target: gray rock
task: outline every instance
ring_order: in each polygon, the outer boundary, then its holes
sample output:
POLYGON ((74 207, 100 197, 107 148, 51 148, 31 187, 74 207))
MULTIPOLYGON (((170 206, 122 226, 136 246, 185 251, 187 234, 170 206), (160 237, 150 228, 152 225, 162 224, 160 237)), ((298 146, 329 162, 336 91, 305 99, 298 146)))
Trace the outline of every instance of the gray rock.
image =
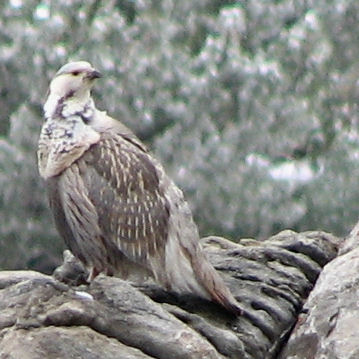
POLYGON ((153 283, 132 284, 114 277, 99 276, 89 285, 80 284, 87 275, 81 265, 67 251, 64 265, 57 269, 53 277, 30 271, 10 272, 0 272, 0 359, 11 358, 27 359, 42 358, 147 358, 180 359, 214 358, 269 359, 276 358, 297 318, 304 303, 324 265, 335 257, 339 240, 333 236, 322 232, 310 232, 298 234, 291 231, 284 231, 264 242, 247 239, 235 244, 219 237, 210 237, 203 239, 203 245, 212 263, 223 275, 235 296, 243 305, 246 313, 240 317, 234 316, 215 304, 190 295, 184 296, 168 293, 153 283))
POLYGON ((1 358, 15 359, 26 358, 36 359, 53 358, 75 358, 98 359, 112 359, 116 358, 133 359, 147 359, 151 358, 140 351, 140 350, 129 347, 112 338, 109 338, 85 326, 80 326, 76 327, 49 327, 33 328, 32 330, 18 329, 13 328, 5 333, 1 344, 1 358))
POLYGON ((344 242, 339 251, 339 255, 345 254, 346 253, 358 247, 359 233, 359 222, 358 222, 351 231, 349 235, 344 242))
POLYGON ((358 339, 359 327, 359 308, 358 304, 359 282, 359 247, 358 224, 351 233, 341 250, 341 255, 326 265, 319 278, 314 289, 310 294, 307 302, 287 345, 280 358, 285 359, 359 359, 359 343, 358 339))

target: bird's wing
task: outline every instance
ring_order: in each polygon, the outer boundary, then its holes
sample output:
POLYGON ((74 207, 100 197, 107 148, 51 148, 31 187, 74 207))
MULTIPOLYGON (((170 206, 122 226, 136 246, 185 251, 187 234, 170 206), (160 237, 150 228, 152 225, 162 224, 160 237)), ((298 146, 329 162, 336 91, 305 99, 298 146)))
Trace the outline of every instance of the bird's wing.
POLYGON ((105 237, 115 244, 126 257, 135 262, 151 268, 151 259, 165 258, 163 254, 168 233, 169 207, 166 199, 161 190, 158 172, 150 157, 144 149, 143 145, 138 141, 118 135, 104 137, 99 143, 92 146, 82 158, 86 163, 84 181, 88 189, 88 197, 97 210, 99 225, 105 237))

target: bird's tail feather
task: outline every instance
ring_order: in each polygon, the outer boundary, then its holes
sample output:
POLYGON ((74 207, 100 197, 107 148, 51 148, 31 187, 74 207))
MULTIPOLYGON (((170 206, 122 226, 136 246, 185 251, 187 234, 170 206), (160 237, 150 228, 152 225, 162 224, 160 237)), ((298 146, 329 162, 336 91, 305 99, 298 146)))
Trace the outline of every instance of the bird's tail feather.
POLYGON ((196 256, 192 260, 192 265, 198 281, 204 288, 211 298, 211 299, 224 307, 229 311, 237 315, 242 315, 243 311, 239 303, 234 297, 230 291, 228 287, 221 276, 209 262, 204 253, 200 249, 196 251, 196 256))

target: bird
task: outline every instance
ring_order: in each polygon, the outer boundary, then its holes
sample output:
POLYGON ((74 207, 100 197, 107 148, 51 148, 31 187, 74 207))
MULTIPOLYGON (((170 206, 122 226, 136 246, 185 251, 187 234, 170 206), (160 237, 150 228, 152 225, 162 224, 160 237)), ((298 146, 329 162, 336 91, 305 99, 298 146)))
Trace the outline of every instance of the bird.
POLYGON ((101 273, 126 278, 133 276, 143 278, 150 276, 166 290, 180 294, 191 294, 218 303, 228 311, 238 315, 242 314, 242 308, 232 294, 221 276, 210 263, 201 246, 198 228, 194 222, 190 208, 181 191, 166 173, 162 165, 132 131, 122 123, 96 108, 91 92, 95 82, 103 75, 87 61, 68 62, 60 68, 50 83, 47 99, 43 107, 45 120, 41 129, 37 152, 39 172, 44 181, 56 228, 67 246, 89 271, 88 283, 101 273))

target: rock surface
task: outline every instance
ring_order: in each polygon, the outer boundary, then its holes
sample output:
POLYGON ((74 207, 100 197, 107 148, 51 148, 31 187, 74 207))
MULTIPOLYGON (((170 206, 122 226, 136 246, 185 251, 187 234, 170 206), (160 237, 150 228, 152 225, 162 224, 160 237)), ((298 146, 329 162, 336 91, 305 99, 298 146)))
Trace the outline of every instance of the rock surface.
POLYGON ((339 252, 339 256, 325 266, 318 280, 305 305, 289 341, 282 354, 281 359, 359 359, 359 343, 358 339, 359 327, 359 235, 359 223, 352 231, 339 252))
MULTIPOLYGON (((154 284, 133 285, 118 278, 99 276, 89 285, 81 284, 85 274, 82 268, 67 251, 64 265, 58 269, 53 277, 30 271, 0 272, 0 359, 81 358, 114 358, 129 359, 138 358, 179 359, 218 358, 269 359, 277 358, 301 310, 304 303, 323 267, 336 256, 339 240, 332 235, 322 232, 297 233, 290 231, 284 231, 264 242, 248 239, 241 240, 238 245, 218 237, 209 237, 201 240, 212 264, 221 272, 236 298, 241 302, 246 314, 240 317, 235 317, 216 305, 192 296, 181 296, 166 292, 154 284)), ((337 312, 326 327, 327 333, 331 333, 331 326, 339 318, 337 312)))

